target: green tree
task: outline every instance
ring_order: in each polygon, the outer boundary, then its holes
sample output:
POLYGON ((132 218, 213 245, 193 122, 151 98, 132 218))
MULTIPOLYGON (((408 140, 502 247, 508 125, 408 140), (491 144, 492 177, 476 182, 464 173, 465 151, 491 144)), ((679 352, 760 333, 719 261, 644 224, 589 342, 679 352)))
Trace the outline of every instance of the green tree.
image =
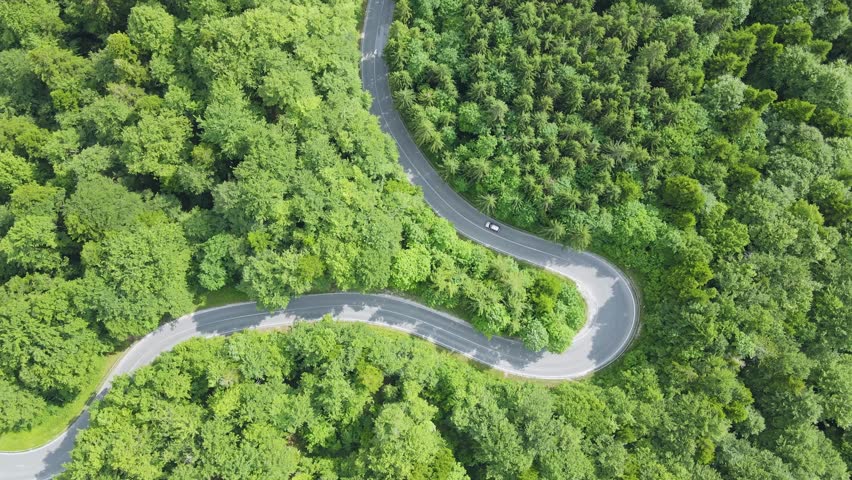
POLYGON ((18 218, 0 241, 0 251, 4 254, 6 261, 18 267, 23 271, 32 272, 58 272, 66 263, 60 252, 60 242, 57 230, 56 220, 48 216, 40 216, 32 215, 18 218))
POLYGON ((269 74, 264 76, 258 89, 258 93, 268 106, 275 106, 286 111, 292 111, 300 115, 307 115, 321 104, 321 98, 316 95, 312 81, 311 74, 299 65, 288 61, 284 61, 269 66, 269 74))
POLYGON ((427 280, 431 271, 431 259, 430 252, 422 246, 419 245, 412 248, 400 250, 394 258, 391 273, 390 283, 392 287, 401 291, 410 291, 414 289, 421 283, 427 280))
POLYGON ((167 186, 176 188, 180 181, 178 175, 179 167, 187 163, 189 150, 189 139, 191 132, 191 124, 188 119, 165 109, 158 114, 143 112, 137 124, 126 128, 122 133, 122 157, 130 173, 151 175, 163 182, 167 186))
MULTIPOLYGON (((107 349, 77 310, 74 298, 80 294, 78 284, 42 275, 24 277, 15 277, 5 284, 0 293, 0 297, 8 308, 0 315, 0 348, 3 354, 2 368, 7 372, 11 372, 27 388, 49 398, 54 402, 66 401, 74 397, 84 386, 97 364, 93 360, 107 349)), ((23 392, 17 395, 26 396, 23 392)))
POLYGON ((40 397, 20 388, 9 382, 4 378, 0 378, 0 412, 2 412, 0 424, 0 431, 18 431, 32 428, 47 408, 46 402, 40 397))
POLYGON ((85 271, 84 280, 88 288, 86 299, 92 303, 93 316, 106 330, 112 339, 121 341, 129 337, 144 334, 155 326, 166 315, 177 316, 190 310, 192 305, 186 278, 189 267, 190 252, 179 226, 168 223, 157 223, 152 225, 141 225, 122 230, 108 231, 100 242, 89 242, 84 246, 81 256, 85 271))
POLYGON ((302 264, 302 257, 294 252, 274 252, 270 250, 265 250, 249 259, 242 273, 243 279, 253 295, 263 305, 269 308, 284 308, 293 296, 304 293, 310 289, 319 271, 309 271, 315 276, 307 276, 302 274, 307 273, 304 268, 300 268, 302 264))
POLYGON ((0 5, 0 49, 7 49, 19 46, 30 46, 42 39, 49 39, 65 30, 65 26, 60 18, 60 8, 56 2, 45 0, 28 1, 22 0, 11 0, 0 5))
POLYGON ((220 233, 212 237, 202 244, 197 254, 200 258, 198 265, 197 279, 199 284, 208 291, 215 291, 233 283, 241 258, 242 243, 238 237, 224 233, 220 233))
POLYGON ((168 55, 174 46, 175 20, 160 4, 143 4, 133 6, 127 19, 127 32, 132 43, 143 51, 155 54, 168 55))
POLYGON ((0 199, 8 200, 9 196, 17 187, 35 180, 36 172, 35 165, 29 162, 25 159, 6 151, 0 151, 0 199))
MULTIPOLYGON (((376 417, 373 426, 373 436, 365 450, 363 462, 368 475, 373 478, 415 479, 435 478, 434 465, 446 447, 435 425, 430 419, 438 412, 421 398, 407 398, 404 402, 383 405, 376 417)), ((451 472, 447 472, 439 478, 452 479, 468 478, 459 464, 451 472)))
POLYGON ((676 210, 688 212, 697 213, 704 205, 705 201, 705 197, 700 184, 697 180, 686 176, 675 176, 666 180, 662 195, 663 200, 666 205, 676 210))
POLYGON ((137 222, 145 207, 141 197, 136 193, 128 191, 124 186, 102 176, 93 176, 79 182, 75 191, 64 204, 64 218, 68 233, 75 240, 80 243, 102 240, 108 232, 123 229, 137 222))

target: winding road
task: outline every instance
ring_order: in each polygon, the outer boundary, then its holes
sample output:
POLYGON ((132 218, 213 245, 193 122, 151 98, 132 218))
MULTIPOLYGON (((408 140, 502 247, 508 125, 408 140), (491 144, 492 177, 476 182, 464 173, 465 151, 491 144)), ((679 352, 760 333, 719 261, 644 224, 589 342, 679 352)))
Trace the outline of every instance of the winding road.
MULTIPOLYGON (((379 118, 383 130, 396 140, 401 163, 410 180, 422 188, 426 201, 441 216, 449 220, 461 235, 497 251, 573 279, 587 303, 588 322, 577 334, 568 350, 560 354, 527 351, 519 341, 496 337, 489 340, 465 322, 452 316, 395 296, 346 293, 307 295, 294 299, 285 310, 273 312, 258 311, 254 303, 242 303, 196 312, 165 324, 133 345, 113 368, 95 398, 102 398, 117 375, 126 374, 152 362, 161 353, 190 338, 220 335, 251 328, 266 328, 291 325, 295 322, 315 320, 328 313, 341 320, 362 322, 389 327, 418 336, 509 374, 540 379, 570 379, 584 376, 609 364, 624 352, 638 329, 638 299, 625 275, 601 257, 588 253, 574 251, 505 225, 496 233, 485 228, 484 223, 489 219, 464 200, 444 182, 415 144, 393 104, 387 78, 387 67, 382 57, 393 15, 393 2, 386 0, 369 0, 364 21, 361 71, 364 88, 373 96, 372 112, 379 118)), ((44 446, 23 452, 0 452, 0 479, 42 479, 57 475, 68 460, 77 432, 88 425, 89 413, 87 408, 68 430, 44 446)))

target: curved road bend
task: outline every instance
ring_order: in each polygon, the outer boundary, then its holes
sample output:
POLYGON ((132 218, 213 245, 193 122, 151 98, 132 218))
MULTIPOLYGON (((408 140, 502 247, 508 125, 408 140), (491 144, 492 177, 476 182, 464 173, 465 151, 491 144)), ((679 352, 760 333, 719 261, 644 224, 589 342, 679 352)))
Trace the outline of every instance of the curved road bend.
MULTIPOLYGON (((626 350, 638 327, 638 304, 628 279, 618 270, 599 256, 575 251, 504 225, 497 235, 483 226, 488 219, 452 190, 440 177, 414 143, 392 102, 382 52, 387 41, 394 5, 389 0, 368 0, 362 43, 362 83, 375 99, 371 111, 379 117, 382 128, 395 139, 403 167, 411 181, 422 188, 426 200, 439 215, 449 220, 462 235, 494 250, 555 272, 575 281, 587 304, 588 320, 566 352, 559 354, 527 351, 519 341, 496 337, 488 340, 466 322, 416 303, 393 296, 350 293, 308 295, 294 299, 284 311, 258 312, 254 303, 244 303, 196 312, 166 324, 134 344, 111 371, 96 396, 102 399, 115 377, 151 363, 159 354, 192 337, 221 335, 249 328, 265 328, 290 325, 298 321, 313 321, 328 313, 341 320, 363 322, 389 327, 418 336, 506 373, 540 379, 569 379, 581 377, 606 366, 626 350)), ((23 452, 0 452, 0 479, 48 479, 60 472, 69 458, 77 432, 88 425, 89 413, 87 408, 68 430, 44 446, 23 452)))
POLYGON ((483 226, 491 218, 481 213, 458 194, 444 181, 416 145, 394 106, 388 82, 388 68, 382 56, 393 18, 394 3, 389 0, 368 0, 361 42, 361 68, 362 82, 373 98, 371 112, 379 118, 382 129, 395 139, 399 153, 399 160, 410 180, 422 189, 427 202, 438 214, 451 222, 459 233, 472 240, 494 250, 557 273, 573 280, 587 303, 588 322, 577 334, 568 350, 561 355, 550 357, 562 364, 560 378, 575 378, 601 368, 615 359, 626 349, 637 329, 639 311, 636 296, 627 277, 605 259, 591 253, 575 251, 503 224, 497 234, 483 226))
MULTIPOLYGON (((292 300, 286 309, 274 312, 258 311, 254 303, 243 303, 195 312, 163 325, 133 345, 112 369, 96 396, 102 399, 116 376, 129 373, 152 362, 162 353, 191 338, 223 335, 246 329, 288 326, 301 321, 315 321, 328 314, 342 320, 368 323, 387 327, 412 334, 499 370, 515 375, 546 379, 566 379, 584 375, 597 368, 596 364, 585 361, 571 348, 563 354, 554 354, 528 351, 519 340, 496 337, 489 340, 467 323, 448 314, 434 310, 414 302, 389 295, 375 295, 355 293, 332 293, 302 296, 292 300)), ((0 453, 0 479, 19 479, 48 478, 60 472, 64 463, 68 462, 77 432, 88 425, 89 413, 87 408, 68 430, 46 445, 29 451, 0 453)), ((582 343, 594 339, 593 335, 586 338, 582 343)))

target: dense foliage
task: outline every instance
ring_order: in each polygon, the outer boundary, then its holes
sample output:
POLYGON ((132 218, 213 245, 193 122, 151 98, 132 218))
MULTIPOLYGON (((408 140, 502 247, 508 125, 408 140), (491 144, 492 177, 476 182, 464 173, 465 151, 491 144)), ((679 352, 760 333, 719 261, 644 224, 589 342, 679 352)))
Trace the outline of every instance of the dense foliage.
POLYGON ((520 336, 533 349, 563 350, 585 317, 582 301, 571 284, 459 239, 451 225, 435 216, 397 166, 394 145, 366 110, 370 100, 359 85, 356 25, 361 3, 354 1, 223 1, 209 0, 61 2, 50 0, 0 1, 0 329, 0 431, 23 429, 37 422, 45 411, 76 396, 98 367, 93 358, 122 347, 128 339, 147 333, 163 319, 190 311, 198 295, 235 285, 268 307, 284 307, 293 295, 326 289, 390 290, 413 293, 428 303, 463 313, 484 333, 520 336))
MULTIPOLYGON (((618 374, 639 376, 660 398, 642 396, 643 409, 661 400, 663 409, 616 422, 630 431, 619 436, 631 452, 673 474, 710 465, 727 478, 847 478, 852 462, 852 249, 852 79, 849 4, 843 0, 803 1, 467 0, 399 0, 387 52, 395 99, 415 137, 455 187, 492 215, 578 247, 598 250, 638 275, 644 293, 643 341, 618 374), (646 444, 646 432, 669 432, 646 444), (625 427, 636 420, 643 428, 625 427)), ((622 406, 607 399, 607 409, 622 415, 622 406)))
MULTIPOLYGON (((106 398, 93 409, 90 429, 80 434, 65 478, 190 478, 346 478, 447 480, 469 478, 513 479, 682 478, 707 479, 812 478, 814 464, 790 465, 720 427, 715 421, 725 415, 698 393, 674 400, 666 399, 650 369, 624 370, 610 378, 615 385, 567 382, 553 388, 496 377, 479 371, 422 341, 357 325, 328 322, 301 324, 288 333, 242 333, 230 338, 188 341, 131 377, 120 377, 106 398), (692 445, 695 434, 707 435, 700 443, 701 462, 691 463, 692 445), (714 458, 709 435, 718 441, 714 458)), ((831 454, 813 459, 823 470, 819 476, 840 478, 844 466, 831 454)), ((716 389, 737 388, 733 375, 715 382, 716 389)), ((828 453, 831 447, 814 439, 828 453)))
MULTIPOLYGON (((552 389, 529 383, 501 379, 482 372, 423 341, 365 326, 328 322, 300 324, 290 332, 244 332, 232 337, 190 341, 159 357, 154 365, 117 379, 107 397, 93 408, 90 427, 80 434, 64 479, 108 478, 185 479, 220 478, 336 479, 341 478, 455 480, 470 478, 523 479, 666 478, 663 468, 653 463, 653 448, 682 440, 680 417, 668 429, 649 433, 642 424, 662 402, 662 393, 643 378, 624 374, 621 388, 569 382, 552 389), (643 442, 643 448, 629 453, 624 444, 643 442), (618 411, 606 407, 617 403, 618 411)), ((749 473, 767 469, 779 479, 790 473, 781 462, 739 461, 751 447, 727 434, 720 463, 749 473)), ((706 466, 693 471, 678 470, 680 478, 719 478, 706 466)), ((681 404, 691 415, 704 406, 681 404)))

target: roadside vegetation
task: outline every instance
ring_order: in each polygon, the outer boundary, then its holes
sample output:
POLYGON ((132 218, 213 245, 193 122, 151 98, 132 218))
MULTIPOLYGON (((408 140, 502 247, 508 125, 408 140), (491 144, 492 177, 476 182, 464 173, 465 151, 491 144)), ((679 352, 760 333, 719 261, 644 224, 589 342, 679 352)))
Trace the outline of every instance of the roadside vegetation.
POLYGON ((639 413, 626 417, 619 401, 605 398, 599 407, 618 416, 616 443, 625 448, 625 467, 606 477, 690 478, 848 478, 852 460, 852 314, 852 76, 848 1, 700 1, 398 0, 386 53, 395 101, 415 139, 457 190, 494 217, 581 249, 596 250, 637 275, 644 297, 642 342, 601 383, 629 375, 644 385, 639 413))
POLYGON ((287 332, 243 332, 230 337, 188 341, 156 359, 155 364, 118 379, 104 400, 93 409, 90 427, 79 435, 72 460, 62 478, 200 478, 385 479, 460 480, 470 478, 535 479, 612 478, 612 473, 622 471, 626 452, 613 437, 617 423, 614 412, 601 410, 603 400, 617 397, 626 409, 637 409, 642 401, 620 390, 569 381, 552 389, 539 385, 495 378, 427 342, 384 329, 357 324, 325 321, 313 324, 298 324, 287 332))
POLYGON ((80 388, 75 397, 64 403, 48 409, 38 420, 32 428, 9 431, 0 434, 0 451, 21 451, 39 447, 54 439, 69 427, 77 418, 99 387, 110 370, 121 357, 123 351, 118 353, 92 359, 96 364, 86 379, 81 379, 80 388))
POLYGON ((462 313, 485 334, 520 337, 532 349, 564 350, 583 321, 584 306, 573 284, 460 239, 449 223, 435 216, 401 172, 392 140, 381 133, 359 81, 356 25, 360 2, 175 0, 164 2, 12 0, 0 2, 0 327, 0 432, 27 431, 48 419, 60 426, 69 419, 57 414, 86 393, 105 356, 123 348, 165 320, 189 312, 213 292, 210 302, 253 299, 270 308, 283 308, 294 295, 327 290, 394 291, 413 294, 429 305, 462 313))
MULTIPOLYGON (((35 420, 32 427, 6 430, 0 434, 0 451, 17 451, 35 448, 43 445, 58 436, 76 420, 86 404, 99 389, 110 370, 123 354, 123 350, 104 356, 93 357, 91 361, 98 363, 88 370, 88 378, 80 379, 74 397, 66 401, 48 405, 43 415, 35 420)), ((195 306, 196 309, 212 308, 234 303, 244 302, 249 300, 245 293, 232 287, 226 287, 220 290, 202 295, 200 303, 195 306)), ((10 408, 16 408, 13 404, 10 408)))

